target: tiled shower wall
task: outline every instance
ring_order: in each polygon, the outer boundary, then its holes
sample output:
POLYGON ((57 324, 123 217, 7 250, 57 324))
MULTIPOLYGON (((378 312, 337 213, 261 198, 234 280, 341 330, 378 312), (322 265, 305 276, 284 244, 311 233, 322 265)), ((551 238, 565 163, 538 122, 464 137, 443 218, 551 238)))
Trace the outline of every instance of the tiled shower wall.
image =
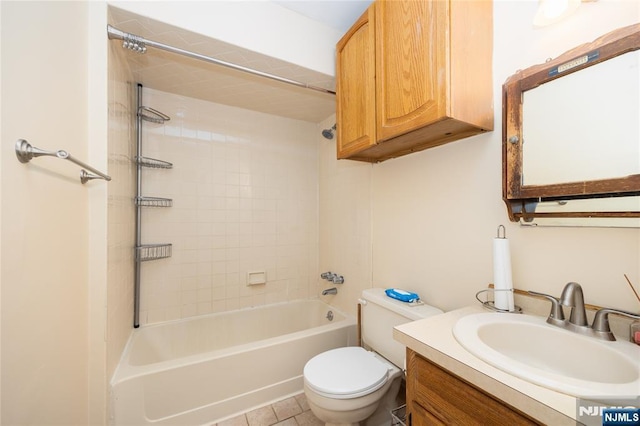
POLYGON ((174 206, 167 208, 145 207, 142 217, 143 244, 173 243, 173 253, 171 258, 142 262, 142 275, 140 324, 152 323, 315 296, 318 288, 318 127, 314 124, 221 105, 144 88, 143 103, 170 116, 171 120, 164 124, 143 123, 143 156, 174 163, 172 169, 145 169, 143 173, 143 196, 171 198, 174 206), (247 286, 248 272, 265 272, 266 284, 247 286))

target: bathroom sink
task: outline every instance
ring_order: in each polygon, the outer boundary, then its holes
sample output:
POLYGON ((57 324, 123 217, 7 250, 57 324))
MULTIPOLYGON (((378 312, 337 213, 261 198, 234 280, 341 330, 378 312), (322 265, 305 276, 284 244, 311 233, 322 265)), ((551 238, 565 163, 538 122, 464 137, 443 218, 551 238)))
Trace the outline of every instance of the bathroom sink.
POLYGON ((637 396, 640 392, 640 347, 626 341, 617 341, 611 342, 577 334, 546 323, 545 318, 527 315, 496 313, 479 313, 465 316, 458 320, 453 329, 453 333, 457 341, 470 353, 487 363, 507 373, 543 387, 578 397, 610 397, 637 396))

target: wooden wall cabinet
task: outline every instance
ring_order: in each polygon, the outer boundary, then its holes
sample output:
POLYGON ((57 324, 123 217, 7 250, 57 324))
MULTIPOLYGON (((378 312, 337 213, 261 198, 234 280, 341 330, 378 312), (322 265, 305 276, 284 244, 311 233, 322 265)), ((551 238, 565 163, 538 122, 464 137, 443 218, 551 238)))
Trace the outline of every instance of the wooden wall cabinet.
POLYGON ((375 103, 375 72, 374 5, 371 5, 339 42, 337 46, 336 67, 336 93, 337 103, 336 107, 337 121, 336 125, 338 158, 348 158, 376 144, 375 103))
POLYGON ((422 357, 411 349, 407 349, 407 426, 442 425, 537 425, 541 424, 512 407, 497 399, 422 357))
POLYGON ((337 158, 377 162, 425 149, 488 131, 493 130, 492 49, 492 0, 469 1, 459 0, 434 1, 398 0, 376 0, 337 44, 336 71, 337 103, 337 158))

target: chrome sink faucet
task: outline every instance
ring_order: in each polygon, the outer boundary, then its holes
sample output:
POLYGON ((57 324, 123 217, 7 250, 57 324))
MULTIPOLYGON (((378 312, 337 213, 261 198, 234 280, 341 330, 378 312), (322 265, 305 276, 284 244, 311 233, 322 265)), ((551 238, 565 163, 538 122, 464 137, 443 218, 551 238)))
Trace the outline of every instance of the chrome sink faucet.
POLYGON ((565 286, 559 299, 553 296, 532 291, 527 292, 530 294, 547 298, 552 304, 551 310, 546 322, 552 325, 560 327, 581 334, 605 340, 614 341, 617 340, 609 328, 608 314, 612 313, 629 317, 631 318, 640 319, 640 315, 621 310, 606 308, 599 309, 596 313, 594 318, 593 325, 589 327, 586 317, 586 313, 582 288, 578 283, 570 282, 565 286), (572 307, 569 320, 565 320, 562 306, 572 307))
POLYGON ((571 307, 571 311, 569 321, 569 323, 579 327, 588 327, 584 302, 583 292, 581 286, 577 283, 573 282, 569 282, 563 289, 560 299, 560 304, 564 306, 571 307))

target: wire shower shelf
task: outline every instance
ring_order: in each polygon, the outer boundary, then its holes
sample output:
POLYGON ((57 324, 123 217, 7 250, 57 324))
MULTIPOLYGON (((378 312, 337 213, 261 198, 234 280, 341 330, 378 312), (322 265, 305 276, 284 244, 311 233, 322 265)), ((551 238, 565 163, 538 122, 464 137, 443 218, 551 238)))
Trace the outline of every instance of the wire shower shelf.
POLYGON ((154 260, 171 257, 172 253, 172 244, 144 244, 136 247, 136 261, 142 262, 145 261, 154 260))

